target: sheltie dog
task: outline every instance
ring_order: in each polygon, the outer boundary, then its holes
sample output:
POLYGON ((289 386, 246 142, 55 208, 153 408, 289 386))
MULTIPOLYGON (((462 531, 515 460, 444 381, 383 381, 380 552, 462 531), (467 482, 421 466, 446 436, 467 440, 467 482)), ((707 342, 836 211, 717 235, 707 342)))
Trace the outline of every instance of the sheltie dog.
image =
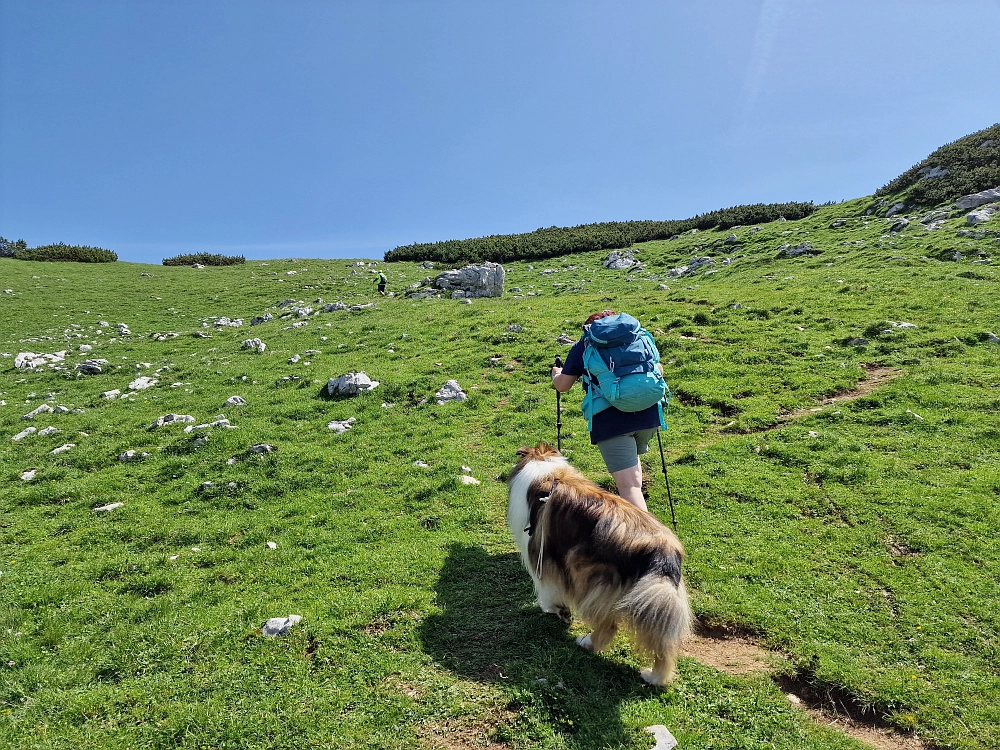
POLYGON ((693 618, 681 571, 683 548, 676 536, 654 515, 595 485, 574 468, 553 446, 540 442, 537 446, 517 449, 519 460, 510 476, 507 521, 532 580, 539 605, 544 612, 555 613, 568 624, 576 612, 593 630, 576 640, 581 647, 596 652, 610 645, 620 625, 634 634, 637 645, 654 656, 653 668, 642 670, 642 679, 653 685, 667 684, 675 677, 676 659, 682 638, 689 632, 693 618))

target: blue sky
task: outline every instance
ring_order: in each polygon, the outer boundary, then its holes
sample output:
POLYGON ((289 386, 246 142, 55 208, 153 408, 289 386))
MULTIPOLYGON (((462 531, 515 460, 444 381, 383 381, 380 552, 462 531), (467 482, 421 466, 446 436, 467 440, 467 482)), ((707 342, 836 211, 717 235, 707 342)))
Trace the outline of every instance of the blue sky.
POLYGON ((113 248, 123 260, 150 262, 181 252, 243 253, 249 257, 377 257, 395 245, 609 220, 681 218, 733 204, 795 200, 840 200, 869 194, 939 146, 1000 121, 1000 78, 996 74, 1000 1, 685 1, 336 2, 0 0, 0 235, 35 245, 59 241, 113 248))

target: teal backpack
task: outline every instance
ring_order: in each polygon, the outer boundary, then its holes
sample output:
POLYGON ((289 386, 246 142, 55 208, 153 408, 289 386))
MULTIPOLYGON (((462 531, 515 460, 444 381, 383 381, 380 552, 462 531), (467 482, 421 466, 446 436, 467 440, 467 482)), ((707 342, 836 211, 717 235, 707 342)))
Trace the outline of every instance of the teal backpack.
POLYGON ((583 362, 585 369, 583 381, 588 387, 582 405, 583 412, 588 422, 588 429, 592 430, 594 415, 611 407, 627 412, 637 412, 659 404, 661 427, 665 427, 663 403, 671 393, 657 366, 660 356, 651 334, 642 328, 638 320, 628 314, 622 313, 597 320, 585 328, 583 362))

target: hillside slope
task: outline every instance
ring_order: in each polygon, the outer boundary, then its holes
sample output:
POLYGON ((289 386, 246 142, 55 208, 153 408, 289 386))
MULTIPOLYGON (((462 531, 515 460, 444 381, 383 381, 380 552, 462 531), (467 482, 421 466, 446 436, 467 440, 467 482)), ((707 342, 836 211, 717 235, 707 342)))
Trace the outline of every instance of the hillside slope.
MULTIPOLYGON (((962 218, 946 219, 934 230, 859 215, 869 199, 822 208, 803 220, 696 233, 636 246, 637 269, 609 272, 600 253, 581 253, 544 264, 512 263, 504 298, 473 300, 378 298, 369 270, 341 261, 270 261, 223 268, 0 262, 0 459, 5 479, 0 509, 0 747, 332 747, 649 748, 642 726, 664 723, 686 747, 860 748, 834 729, 818 725, 785 698, 789 681, 942 746, 972 750, 1000 747, 1000 605, 992 593, 1000 576, 997 297, 1000 273, 986 260, 1000 250, 995 233, 966 233, 962 218), (692 659, 681 659, 679 683, 660 692, 640 683, 641 660, 623 640, 603 656, 582 652, 557 620, 538 611, 505 524, 505 474, 520 444, 555 439, 555 401, 547 375, 562 333, 575 337, 586 314, 608 306, 630 311, 654 332, 675 397, 664 441, 694 607, 703 625, 757 639, 776 653, 775 674, 725 675, 692 659), (328 378, 360 369, 382 384, 369 395, 334 401, 320 395, 328 378), (14 370, 14 354, 64 351, 63 369, 14 370), (148 428, 167 413, 193 416, 196 426, 227 418, 232 424, 185 434, 185 424, 148 428), (287 637, 260 636, 264 620, 292 613, 304 619, 287 637), (466 402, 437 405, 434 393, 452 377, 470 394, 466 402), (101 397, 143 375, 157 384, 112 400, 101 397), (99 374, 77 375, 73 368, 88 357, 108 360, 99 374), (323 313, 319 299, 376 306, 323 313), (673 275, 695 257, 712 259, 684 276, 673 275), (268 344, 261 355, 240 346, 252 336, 268 344), (338 435, 327 423, 354 417, 353 427, 338 435), (43 404, 67 409, 22 419, 43 404), (149 456, 129 463, 118 457, 129 449, 149 456), (217 324, 219 316, 247 321, 237 328, 217 324), (267 312, 275 319, 250 327, 250 318, 267 312), (463 465, 482 483, 462 484, 463 465)), ((589 443, 577 390, 563 398, 563 443, 572 461, 593 478, 606 477, 599 453, 589 443)), ((380 264, 397 292, 428 274, 414 263, 380 264)), ((651 510, 669 517, 657 458, 647 455, 651 510)))

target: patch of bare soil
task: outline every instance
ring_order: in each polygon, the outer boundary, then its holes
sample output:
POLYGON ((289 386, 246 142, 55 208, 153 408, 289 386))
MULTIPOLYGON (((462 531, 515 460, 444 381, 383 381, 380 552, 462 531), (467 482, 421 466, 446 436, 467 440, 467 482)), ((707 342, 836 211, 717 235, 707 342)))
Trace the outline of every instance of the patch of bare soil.
POLYGON ((870 363, 862 365, 866 372, 866 377, 853 388, 845 390, 819 401, 820 406, 795 411, 780 416, 779 421, 784 422, 803 417, 821 411, 830 406, 851 401, 870 394, 886 383, 904 374, 902 370, 870 363))
MULTIPOLYGON (((838 702, 824 699, 813 691, 797 688, 797 683, 779 677, 777 681, 790 702, 805 711, 814 722, 834 729, 877 750, 928 750, 928 746, 916 736, 899 732, 883 722, 868 716, 855 717, 837 710, 838 702)), ((721 631, 704 629, 684 640, 681 655, 692 658, 703 664, 732 675, 772 674, 783 660, 782 656, 761 647, 751 635, 729 635, 721 631)))
POLYGON ((418 731, 423 746, 437 750, 510 750, 510 744, 491 741, 490 736, 496 727, 502 724, 508 724, 516 717, 516 713, 505 710, 497 721, 492 724, 485 720, 474 720, 467 718, 449 719, 441 722, 425 725, 418 731))

